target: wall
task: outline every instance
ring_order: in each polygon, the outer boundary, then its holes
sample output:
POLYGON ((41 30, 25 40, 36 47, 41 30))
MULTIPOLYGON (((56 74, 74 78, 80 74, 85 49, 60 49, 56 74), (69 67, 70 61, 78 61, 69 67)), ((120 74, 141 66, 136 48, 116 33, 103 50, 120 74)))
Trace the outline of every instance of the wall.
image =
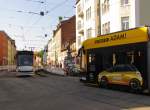
POLYGON ((15 63, 16 65, 16 52, 17 54, 15 42, 16 41, 12 40, 12 56, 11 57, 13 66, 15 63))
POLYGON ((76 26, 75 22, 76 24, 75 20, 76 20, 75 16, 74 16, 69 19, 64 21, 62 21, 61 26, 61 31, 62 29, 61 33, 62 31, 61 36, 62 34, 61 39, 61 49, 62 51, 66 49, 66 47, 65 47, 68 43, 72 43, 75 42, 76 38, 76 26))
POLYGON ((92 37, 96 37, 98 33, 98 28, 97 30, 98 26, 100 29, 99 23, 101 23, 97 20, 99 20, 99 16, 96 16, 100 14, 97 14, 97 11, 99 11, 98 8, 99 6, 94 7, 96 6, 94 5, 97 5, 98 1, 99 0, 81 0, 77 2, 76 7, 77 7, 76 10, 76 25, 77 23, 76 28, 76 45, 77 51, 81 46, 83 41, 92 37), (91 6, 91 18, 88 20, 86 20, 86 12, 88 8, 90 8, 91 6), (81 32, 81 29, 78 29, 78 22, 81 21, 83 32, 81 32), (87 30, 90 29, 91 31, 91 36, 88 37, 87 34, 87 30), (78 6, 81 5, 81 10, 82 11, 78 12, 78 6), (82 12, 82 16, 80 15, 82 12))
POLYGON ((101 20, 100 22, 101 17, 100 14, 101 16, 100 7, 100 0, 95 0, 95 9, 94 9, 96 13, 95 14, 95 20, 96 18, 95 23, 95 35, 97 36, 101 34, 101 22, 100 24, 101 20))
POLYGON ((150 16, 149 12, 150 8, 150 0, 138 0, 139 2, 139 9, 140 7, 139 14, 140 12, 139 16, 140 20, 139 19, 139 24, 140 26, 145 25, 150 25, 150 16))
POLYGON ((16 48, 15 41, 10 38, 4 31, 0 31, 0 65, 8 65, 6 64, 11 65, 15 64, 16 60, 15 58, 16 54, 16 48))
POLYGON ((8 59, 7 57, 8 61, 8 65, 11 65, 12 59, 11 60, 12 52, 12 48, 11 41, 12 40, 8 39, 8 59))
POLYGON ((8 61, 7 62, 8 54, 8 40, 7 36, 4 31, 0 31, 0 65, 7 65, 8 61))
POLYGON ((53 37, 53 44, 51 52, 53 53, 54 57, 53 56, 54 60, 54 64, 56 65, 60 63, 61 61, 61 29, 59 28, 56 29, 58 30, 55 30, 53 37))

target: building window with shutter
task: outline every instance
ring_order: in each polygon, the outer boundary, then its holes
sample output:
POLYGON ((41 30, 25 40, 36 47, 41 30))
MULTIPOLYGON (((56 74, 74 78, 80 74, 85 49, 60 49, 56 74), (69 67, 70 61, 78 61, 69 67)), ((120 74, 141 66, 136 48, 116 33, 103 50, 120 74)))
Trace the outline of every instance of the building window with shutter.
POLYGON ((108 23, 104 23, 102 26, 102 32, 103 34, 107 34, 110 33, 110 22, 106 22, 108 23))
POLYGON ((86 30, 86 33, 87 39, 91 37, 92 35, 92 28, 90 28, 86 30))
POLYGON ((128 30, 129 28, 129 16, 125 17, 121 17, 121 24, 122 30, 128 30))
POLYGON ((81 43, 81 36, 78 36, 78 44, 80 47, 81 43))
POLYGON ((86 20, 92 19, 91 18, 91 7, 87 9, 86 12, 86 20))
POLYGON ((125 6, 129 4, 129 0, 121 0, 121 6, 125 6))
POLYGON ((104 14, 108 12, 109 12, 110 5, 109 1, 110 2, 109 0, 104 0, 104 3, 102 3, 102 14, 104 14))

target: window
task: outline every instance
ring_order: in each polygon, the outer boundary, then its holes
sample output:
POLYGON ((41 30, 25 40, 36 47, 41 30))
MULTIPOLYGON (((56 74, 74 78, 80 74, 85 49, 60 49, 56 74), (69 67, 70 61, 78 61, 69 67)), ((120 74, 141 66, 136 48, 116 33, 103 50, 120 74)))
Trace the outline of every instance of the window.
POLYGON ((87 38, 90 38, 92 35, 92 29, 90 28, 86 30, 86 34, 87 38))
POLYGON ((113 67, 109 68, 105 71, 109 72, 113 72, 113 67))
POLYGON ((109 5, 109 0, 104 0, 104 3, 102 3, 102 14, 104 14, 108 12, 109 12, 109 8, 110 4, 109 5))
POLYGON ((78 27, 77 25, 79 31, 81 28, 81 21, 78 21, 78 27))
POLYGON ((110 33, 110 22, 106 22, 108 23, 103 24, 102 27, 103 34, 107 34, 110 33))
POLYGON ((89 0, 85 0, 85 3, 89 2, 89 0))
POLYGON ((80 13, 81 9, 81 5, 79 4, 77 7, 77 12, 80 13))
POLYGON ((91 17, 91 7, 87 9, 86 12, 86 20, 89 20, 91 17))
POLYGON ((116 66, 116 68, 115 72, 124 72, 124 70, 123 66, 116 66))
POLYGON ((122 17, 121 20, 122 30, 126 30, 129 29, 129 17, 122 17))
POLYGON ((89 54, 89 63, 91 64, 95 64, 96 60, 95 54, 89 54))
POLYGON ((101 33, 101 29, 99 24, 97 28, 98 30, 98 35, 102 34, 101 33))
POLYGON ((129 0, 121 0, 121 6, 124 6, 129 4, 129 0))
POLYGON ((138 71, 137 68, 133 65, 128 65, 130 71, 138 71))
POLYGON ((78 36, 78 45, 81 45, 81 38, 82 37, 78 36))

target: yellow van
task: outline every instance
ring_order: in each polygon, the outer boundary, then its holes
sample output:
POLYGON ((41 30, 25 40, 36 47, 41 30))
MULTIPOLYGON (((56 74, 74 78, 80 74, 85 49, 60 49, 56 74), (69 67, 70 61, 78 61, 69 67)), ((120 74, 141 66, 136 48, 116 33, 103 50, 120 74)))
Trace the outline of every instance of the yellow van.
POLYGON ((137 69, 134 65, 118 65, 114 66, 106 70, 99 73, 98 76, 98 83, 100 87, 105 87, 109 84, 127 85, 128 86, 132 89, 137 90, 141 89, 141 88, 143 84, 143 79, 140 72, 137 69))

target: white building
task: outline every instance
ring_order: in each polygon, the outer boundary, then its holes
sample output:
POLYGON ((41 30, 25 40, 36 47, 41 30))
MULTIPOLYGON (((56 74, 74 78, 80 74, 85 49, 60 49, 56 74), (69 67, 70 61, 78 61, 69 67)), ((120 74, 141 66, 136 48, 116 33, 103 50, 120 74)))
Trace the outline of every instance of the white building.
POLYGON ((100 27, 99 22, 100 20, 98 16, 100 14, 96 11, 100 11, 101 10, 97 10, 99 6, 100 5, 96 5, 99 4, 99 0, 77 0, 76 3, 76 45, 77 51, 81 46, 82 42, 87 39, 94 37, 96 37, 99 33, 98 27, 100 27))
POLYGON ((53 37, 49 40, 48 44, 48 48, 47 57, 47 64, 50 65, 54 65, 55 64, 56 54, 55 56, 56 52, 55 47, 55 42, 53 37))
POLYGON ((150 5, 150 0, 100 0, 101 14, 101 34, 105 34, 117 31, 125 30, 131 28, 137 27, 145 25, 149 25, 150 23, 150 14, 148 12, 149 8, 150 10, 149 3, 150 5))
POLYGON ((47 44, 44 48, 43 59, 43 64, 46 65, 47 63, 47 54, 48 46, 47 44))

